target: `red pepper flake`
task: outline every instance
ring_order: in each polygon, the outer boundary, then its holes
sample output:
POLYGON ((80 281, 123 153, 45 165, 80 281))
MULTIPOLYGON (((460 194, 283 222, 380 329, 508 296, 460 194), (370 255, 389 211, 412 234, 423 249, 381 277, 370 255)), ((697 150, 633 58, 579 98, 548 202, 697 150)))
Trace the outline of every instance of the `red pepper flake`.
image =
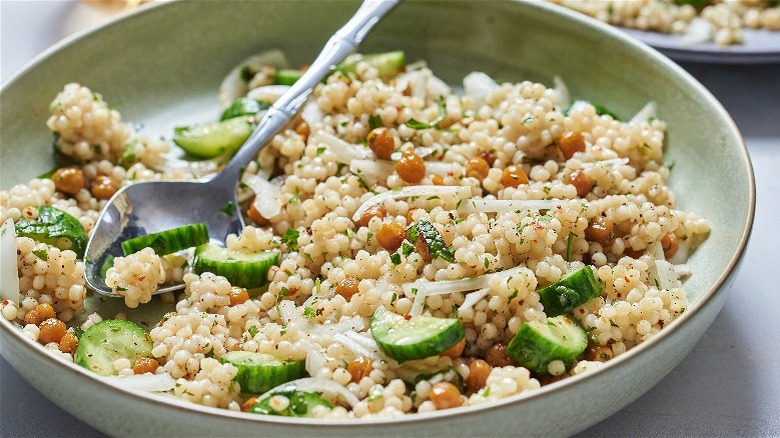
POLYGON ((142 276, 137 277, 138 281, 142 281, 145 280, 146 276, 144 275, 140 275, 142 276))
POLYGON ((409 320, 413 317, 409 314, 405 314, 407 315, 404 315, 404 319, 407 320, 409 320))

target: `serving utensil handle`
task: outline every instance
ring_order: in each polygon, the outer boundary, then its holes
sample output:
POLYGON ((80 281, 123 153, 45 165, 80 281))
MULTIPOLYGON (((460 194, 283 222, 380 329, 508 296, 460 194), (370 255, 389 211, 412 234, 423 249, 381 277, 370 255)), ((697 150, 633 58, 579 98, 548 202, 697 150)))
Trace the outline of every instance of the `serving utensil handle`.
POLYGON ((263 146, 294 117, 309 97, 314 87, 319 83, 362 42, 374 25, 378 22, 398 4, 401 0, 365 0, 350 20, 331 37, 315 60, 306 71, 269 109, 249 138, 215 179, 220 179, 227 184, 235 184, 243 167, 252 160, 263 146))

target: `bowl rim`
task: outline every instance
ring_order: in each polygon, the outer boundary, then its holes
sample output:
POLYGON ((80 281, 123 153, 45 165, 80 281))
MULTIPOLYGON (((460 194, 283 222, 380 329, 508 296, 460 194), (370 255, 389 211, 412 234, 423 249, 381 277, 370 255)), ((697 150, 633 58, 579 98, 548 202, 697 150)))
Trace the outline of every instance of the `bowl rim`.
MULTIPOLYGON (((718 295, 727 293, 727 280, 735 273, 745 252, 753 227, 756 199, 755 177, 745 142, 734 121, 722 105, 708 90, 686 71, 657 50, 609 25, 569 9, 539 1, 509 0, 513 4, 520 4, 566 17, 635 49, 641 56, 650 58, 670 74, 677 75, 715 110, 737 140, 742 167, 748 180, 748 213, 742 226, 736 251, 730 257, 726 267, 700 299, 653 337, 593 370, 546 385, 535 390, 486 403, 425 413, 411 413, 399 417, 360 419, 317 419, 264 416, 204 406, 179 399, 120 386, 71 362, 59 360, 42 345, 28 338, 10 321, 0 317, 0 332, 3 338, 11 336, 28 347, 42 360, 54 362, 73 378, 86 379, 104 386, 108 390, 118 391, 133 401, 181 411, 186 414, 197 414, 251 424, 273 424, 277 426, 347 428, 353 430, 380 425, 404 424, 433 422, 453 416, 478 415, 483 412, 539 398, 584 384, 614 369, 623 368, 656 350, 656 346, 678 330, 691 325, 690 321, 718 295)), ((113 17, 98 25, 80 31, 53 45, 24 65, 0 84, 0 93, 37 66, 62 49, 99 33, 105 29, 159 9, 173 7, 179 0, 144 5, 130 12, 113 17)))

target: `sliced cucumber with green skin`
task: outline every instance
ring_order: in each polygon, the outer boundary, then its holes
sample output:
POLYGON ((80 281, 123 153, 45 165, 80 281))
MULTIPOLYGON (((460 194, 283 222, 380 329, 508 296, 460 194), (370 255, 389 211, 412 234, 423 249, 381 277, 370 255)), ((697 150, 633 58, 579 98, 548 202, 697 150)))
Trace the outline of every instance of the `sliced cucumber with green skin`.
POLYGON ((243 97, 235 101, 223 111, 220 120, 222 121, 243 116, 251 116, 269 108, 272 103, 261 100, 257 100, 243 97))
POLYGON ((301 70, 291 69, 279 69, 276 73, 274 81, 274 85, 292 85, 305 73, 301 70))
POLYGON ((464 329, 458 319, 418 316, 412 317, 408 320, 403 316, 391 312, 381 307, 375 313, 371 320, 370 327, 372 336, 384 353, 400 363, 406 361, 420 359, 440 354, 457 344, 464 336, 464 329))
POLYGON ((359 54, 350 55, 347 59, 340 64, 338 67, 346 72, 354 73, 358 63, 364 61, 373 67, 377 69, 379 76, 384 82, 396 76, 405 70, 406 66, 406 60, 404 51, 389 52, 363 55, 359 54))
POLYGON ((62 250, 73 250, 79 259, 83 257, 88 237, 84 228, 77 219, 65 212, 47 205, 40 205, 38 209, 38 219, 33 221, 20 221, 15 226, 16 235, 27 237, 39 242, 54 246, 62 250))
POLYGON ((574 361, 586 350, 588 343, 587 334, 577 321, 566 314, 542 320, 526 322, 521 327, 506 349, 506 353, 524 367, 532 371, 543 374, 548 374, 548 364, 555 360, 561 360, 568 370, 574 361))
POLYGON ((249 409, 249 413, 294 417, 311 417, 313 410, 316 406, 323 406, 329 409, 333 409, 333 405, 319 395, 314 393, 293 390, 291 391, 285 391, 275 392, 265 397, 249 409), (289 401, 288 407, 278 412, 272 408, 270 401, 273 396, 285 396, 289 401))
POLYGON ((176 128, 173 141, 186 152, 195 157, 207 159, 216 157, 227 152, 233 152, 240 148, 253 131, 255 126, 254 116, 240 116, 223 121, 176 128))
POLYGON ((200 245, 196 250, 193 262, 193 270, 199 274, 208 272, 225 277, 232 285, 251 289, 266 285, 269 268, 278 264, 280 252, 273 250, 267 250, 257 253, 252 253, 233 251, 211 244, 200 245))
POLYGON ((116 374, 113 364, 116 360, 124 358, 129 359, 132 366, 140 357, 151 357, 151 351, 153 347, 153 342, 147 333, 141 328, 132 322, 124 320, 104 320, 90 326, 81 336, 73 358, 75 363, 100 375, 107 376, 116 374))
POLYGON ((189 248, 198 246, 207 243, 209 240, 208 230, 206 224, 201 223, 199 224, 193 224, 133 238, 122 242, 121 245, 124 255, 128 255, 137 252, 148 247, 153 249, 156 254, 161 255, 169 254, 189 248))
POLYGON ((242 393, 251 394, 262 394, 284 383, 307 376, 304 361, 282 360, 269 354, 243 351, 231 351, 221 356, 220 361, 234 365, 239 370, 234 380, 239 383, 242 393))
POLYGON ((587 265, 556 282, 537 291, 546 314, 549 317, 561 315, 569 312, 577 307, 581 306, 602 293, 602 288, 600 284, 596 279, 591 268, 587 265))

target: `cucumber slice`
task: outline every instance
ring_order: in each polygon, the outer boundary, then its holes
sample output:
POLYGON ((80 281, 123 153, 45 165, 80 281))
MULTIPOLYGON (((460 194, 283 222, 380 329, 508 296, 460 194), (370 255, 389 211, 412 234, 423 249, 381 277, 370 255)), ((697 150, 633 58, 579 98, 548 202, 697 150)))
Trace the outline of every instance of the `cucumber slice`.
POLYGON ((33 221, 21 221, 15 225, 16 236, 28 237, 39 242, 54 246, 62 250, 73 250, 79 259, 83 257, 88 237, 84 228, 77 219, 65 212, 47 205, 40 205, 38 209, 38 219, 33 221))
POLYGON ((205 244, 209 241, 209 237, 206 224, 201 223, 199 224, 193 224, 159 232, 141 236, 123 241, 121 245, 124 255, 128 255, 136 252, 148 247, 152 248, 156 254, 161 255, 170 254, 185 249, 205 244))
POLYGON ((241 116, 218 122, 207 123, 186 127, 179 127, 175 129, 175 135, 173 141, 186 152, 195 157, 207 159, 221 155, 227 152, 233 152, 240 148, 253 131, 255 126, 253 116, 241 116))
POLYGON ((552 317, 564 314, 586 303, 601 294, 602 290, 601 286, 594 276, 592 269, 587 265, 556 282, 537 291, 547 316, 552 317))
POLYGON ((279 69, 276 73, 274 81, 274 85, 292 85, 305 73, 301 70, 291 69, 279 69))
POLYGON ((314 393, 293 390, 291 391, 285 391, 275 392, 265 397, 249 409, 249 413, 294 417, 311 417, 313 408, 317 406, 323 406, 332 409, 333 405, 319 395, 314 393), (289 405, 283 410, 277 411, 272 408, 270 401, 273 396, 285 396, 289 401, 289 405))
POLYGON ((250 289, 266 285, 268 272, 271 267, 278 264, 279 258, 279 252, 274 250, 268 250, 257 253, 249 253, 229 250, 212 244, 200 245, 196 250, 193 262, 193 268, 196 273, 210 272, 225 277, 234 286, 238 286, 250 289))
POLYGON ((152 340, 144 330, 132 322, 124 320, 104 320, 90 326, 81 336, 74 357, 75 363, 100 375, 107 376, 116 374, 113 365, 116 360, 123 358, 127 358, 134 364, 137 359, 143 357, 150 357, 153 344, 152 340))
POLYGON ((402 316, 391 312, 383 308, 379 308, 371 319, 370 328, 372 336, 384 353, 400 363, 406 361, 420 359, 440 354, 458 343, 464 336, 464 329, 458 319, 417 316, 406 319, 402 316))
POLYGON ((526 322, 521 327, 506 349, 506 353, 527 369, 543 374, 548 374, 547 365, 554 360, 561 360, 568 369, 571 365, 585 350, 588 344, 587 334, 574 319, 566 315, 562 315, 551 318, 547 318, 543 320, 526 322))
POLYGON ((379 76, 384 82, 396 76, 405 70, 406 66, 406 60, 404 51, 389 52, 363 55, 359 54, 355 54, 351 55, 338 66, 346 72, 354 73, 357 65, 361 61, 365 61, 378 70, 379 76))
POLYGON ((281 360, 269 354, 244 351, 231 351, 221 356, 220 361, 224 363, 229 363, 238 368, 238 372, 234 380, 239 383, 242 393, 251 394, 262 394, 286 382, 307 376, 304 361, 281 360))

